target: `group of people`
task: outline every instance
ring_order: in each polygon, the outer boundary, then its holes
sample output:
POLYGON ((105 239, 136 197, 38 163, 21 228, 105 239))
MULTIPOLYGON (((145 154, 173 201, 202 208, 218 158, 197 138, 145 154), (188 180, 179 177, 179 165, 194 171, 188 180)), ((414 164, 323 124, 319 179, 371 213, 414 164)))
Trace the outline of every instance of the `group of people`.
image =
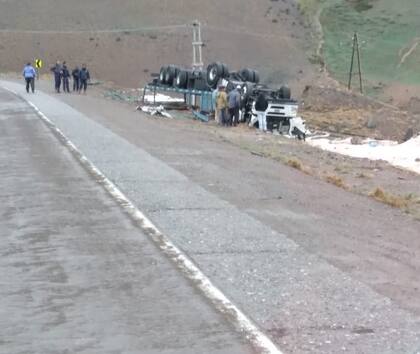
MULTIPOLYGON (((64 61, 62 65, 58 60, 55 65, 51 69, 54 75, 55 91, 59 94, 62 86, 64 92, 70 93, 70 76, 73 80, 73 92, 86 93, 88 81, 90 80, 90 75, 89 71, 86 66, 87 65, 82 65, 81 70, 77 65, 71 72, 64 61)), ((35 92, 35 80, 37 76, 37 72, 29 61, 25 66, 23 70, 22 74, 25 80, 27 93, 31 92, 29 91, 35 92)))
MULTIPOLYGON (((223 126, 235 126, 239 123, 239 119, 241 110, 241 86, 238 86, 227 94, 225 85, 220 85, 218 89, 214 91, 213 102, 215 102, 215 119, 217 123, 223 126)), ((251 120, 252 126, 257 120, 260 131, 266 131, 267 129, 266 117, 265 113, 268 107, 268 103, 267 99, 263 93, 260 93, 256 99, 253 108, 256 114, 255 121, 251 120)))
POLYGON ((218 124, 225 126, 236 126, 239 121, 240 110, 241 100, 241 96, 240 91, 241 87, 239 86, 227 93, 224 85, 220 85, 217 91, 215 91, 215 95, 214 99, 215 105, 215 119, 218 124))
POLYGON ((58 60, 55 65, 51 69, 54 75, 55 91, 59 94, 62 86, 64 92, 70 93, 70 76, 73 80, 73 92, 86 93, 87 85, 90 79, 90 75, 89 71, 86 66, 87 65, 82 65, 81 69, 77 66, 70 72, 67 66, 65 61, 61 64, 58 60))

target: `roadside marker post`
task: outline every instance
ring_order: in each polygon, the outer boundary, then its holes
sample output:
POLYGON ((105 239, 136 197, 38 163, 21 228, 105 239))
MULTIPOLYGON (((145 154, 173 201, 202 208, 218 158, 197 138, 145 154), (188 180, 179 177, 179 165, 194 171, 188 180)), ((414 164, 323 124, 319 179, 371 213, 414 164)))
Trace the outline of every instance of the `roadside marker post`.
POLYGON ((38 69, 42 68, 43 64, 43 61, 40 59, 35 59, 35 65, 37 69, 38 69))
POLYGON ((41 69, 43 65, 43 61, 40 59, 36 59, 34 60, 35 64, 35 65, 37 77, 39 80, 39 69, 41 69))

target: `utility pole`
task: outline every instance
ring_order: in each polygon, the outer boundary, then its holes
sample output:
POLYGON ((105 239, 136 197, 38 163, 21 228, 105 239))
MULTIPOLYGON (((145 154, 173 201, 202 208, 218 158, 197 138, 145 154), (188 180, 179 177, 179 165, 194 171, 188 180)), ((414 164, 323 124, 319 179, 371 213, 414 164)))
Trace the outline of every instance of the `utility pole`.
POLYGON ((355 54, 357 54, 358 70, 359 81, 360 93, 363 93, 362 76, 361 67, 361 63, 359 45, 357 33, 355 31, 353 38, 352 54, 351 59, 350 69, 349 76, 348 87, 349 91, 351 89, 351 85, 353 73, 354 60, 355 54))
POLYGON ((202 58, 202 50, 203 44, 201 34, 201 26, 200 22, 197 20, 193 22, 193 39, 192 43, 193 49, 193 59, 192 68, 195 70, 202 70, 204 66, 202 58))

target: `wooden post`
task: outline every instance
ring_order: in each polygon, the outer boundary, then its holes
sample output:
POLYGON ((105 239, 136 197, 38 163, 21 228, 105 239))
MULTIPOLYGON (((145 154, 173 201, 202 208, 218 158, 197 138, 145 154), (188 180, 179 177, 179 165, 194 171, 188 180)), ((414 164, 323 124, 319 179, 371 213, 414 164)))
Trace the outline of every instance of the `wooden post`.
POLYGON ((357 33, 355 33, 356 45, 357 52, 358 68, 359 77, 360 93, 363 93, 362 76, 361 67, 361 63, 360 54, 358 38, 357 33))
POLYGON ((355 48, 356 32, 353 37, 352 51, 351 60, 349 75, 348 86, 349 91, 351 88, 351 84, 353 72, 354 56, 355 52, 355 48))
POLYGON ((353 38, 352 52, 350 68, 348 84, 348 88, 350 91, 351 87, 352 78, 353 74, 354 60, 355 53, 357 53, 358 70, 359 82, 360 93, 363 93, 362 75, 361 68, 361 64, 360 51, 357 33, 355 31, 353 38))

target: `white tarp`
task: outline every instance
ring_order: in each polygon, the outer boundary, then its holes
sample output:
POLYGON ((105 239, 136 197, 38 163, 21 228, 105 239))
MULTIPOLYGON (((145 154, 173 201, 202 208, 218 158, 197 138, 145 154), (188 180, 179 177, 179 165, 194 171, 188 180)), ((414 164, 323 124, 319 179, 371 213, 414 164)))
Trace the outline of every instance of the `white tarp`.
MULTIPOLYGON (((180 98, 174 98, 157 92, 155 98, 157 103, 172 102, 184 102, 184 100, 180 98)), ((154 101, 154 95, 152 94, 148 94, 146 95, 145 96, 145 102, 153 103, 154 101)))
POLYGON ((310 145, 318 147, 324 150, 335 152, 340 154, 358 158, 365 158, 373 160, 384 160, 395 166, 420 173, 420 136, 415 137, 401 144, 391 141, 384 141, 369 139, 364 140, 359 144, 351 144, 351 138, 343 139, 332 139, 326 136, 322 137, 318 137, 314 136, 306 139, 310 145))

